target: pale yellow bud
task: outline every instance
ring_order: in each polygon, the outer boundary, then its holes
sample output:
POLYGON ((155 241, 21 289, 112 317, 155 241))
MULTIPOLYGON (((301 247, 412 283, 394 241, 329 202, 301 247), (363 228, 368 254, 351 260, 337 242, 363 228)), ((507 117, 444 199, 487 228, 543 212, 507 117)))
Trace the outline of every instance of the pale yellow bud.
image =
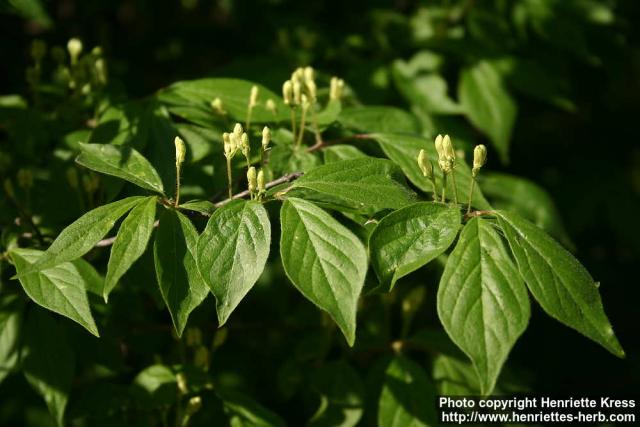
POLYGON ((435 145, 436 150, 438 154, 439 159, 443 159, 446 157, 445 154, 443 147, 443 139, 442 135, 439 134, 436 138, 434 143, 435 145))
POLYGON ((295 81, 301 82, 304 80, 305 76, 304 68, 300 67, 299 67, 292 73, 291 78, 291 79, 295 84, 295 81))
POLYGON ((249 192, 254 193, 257 187, 257 175, 255 167, 254 168, 253 166, 248 168, 247 175, 248 188, 249 192))
POLYGON ((228 330, 225 328, 221 328, 216 331, 212 344, 212 347, 215 349, 221 347, 224 343, 226 340, 228 334, 228 330))
POLYGON ((313 82, 315 78, 315 74, 314 69, 310 66, 308 66, 303 69, 305 83, 308 84, 309 82, 313 82))
POLYGON ((485 145, 481 144, 475 147, 474 149, 473 166, 472 173, 474 177, 478 174, 481 168, 485 165, 487 157, 487 150, 485 145))
POLYGON ((262 169, 258 171, 257 178, 257 186, 259 194, 263 194, 266 190, 265 183, 265 179, 263 170, 262 169))
POLYGON ((96 76, 99 83, 103 84, 103 85, 107 83, 107 76, 106 63, 104 59, 100 58, 96 60, 94 65, 95 67, 96 76))
POLYGON ((445 135, 442 142, 442 146, 445 156, 448 161, 454 161, 455 159, 455 153, 452 142, 449 136, 450 135, 445 135))
POLYGON ((73 38, 68 41, 67 45, 67 49, 69 53, 71 59, 71 63, 74 64, 76 63, 82 51, 83 47, 81 40, 77 38, 73 38))
POLYGON ((175 150, 176 167, 178 167, 179 168, 184 161, 185 159, 186 150, 184 141, 179 137, 176 136, 174 140, 175 150))
POLYGON ((235 154, 236 148, 234 142, 232 141, 231 134, 224 132, 223 135, 224 153, 225 157, 229 158, 230 160, 235 154))
POLYGON ((199 411, 202 406, 202 398, 199 396, 194 396, 189 399, 186 410, 186 413, 189 417, 199 411))
POLYGON ((284 82, 282 90, 283 94, 283 98, 286 105, 292 105, 294 101, 293 96, 293 84, 291 80, 288 80, 284 82))
POLYGON ((343 92, 344 86, 344 82, 343 80, 338 78, 339 77, 332 77, 332 78, 330 82, 330 99, 333 100, 337 100, 341 99, 343 92))
POLYGON ((271 133, 269 127, 265 126, 263 129, 262 134, 262 147, 264 151, 268 150, 268 146, 270 142, 271 138, 271 133))
POLYGON ((249 100, 249 106, 250 108, 256 106, 258 102, 259 89, 258 86, 254 85, 251 89, 249 100))
POLYGON ((430 178, 434 177, 433 176, 433 168, 431 163, 428 158, 426 151, 423 149, 421 149, 418 155, 417 160, 420 169, 421 169, 423 176, 430 178))
POLYGON ((311 104, 309 98, 306 94, 302 94, 301 97, 301 101, 302 107, 305 111, 306 110, 310 107, 311 104))
POLYGON ((250 154, 250 147, 249 140, 248 136, 246 132, 243 132, 241 136, 240 143, 241 151, 244 156, 248 159, 250 154))
POLYGON ((240 123, 236 123, 233 130, 233 134, 239 138, 240 138, 242 134, 244 131, 242 126, 240 123))
POLYGON ((277 112, 277 107, 273 99, 268 99, 265 104, 265 108, 274 114, 278 113, 277 112))
POLYGON ((316 101, 317 92, 317 88, 315 82, 311 80, 306 83, 307 90, 309 95, 309 99, 312 104, 316 101))
POLYGON ((213 111, 217 114, 221 115, 225 115, 226 113, 223 102, 218 96, 211 101, 210 105, 213 111))
POLYGON ((293 83, 293 99, 295 104, 301 104, 302 100, 301 98, 302 94, 302 86, 299 80, 295 80, 293 83))
POLYGON ((181 394, 184 394, 188 393, 188 389, 186 377, 184 373, 180 372, 176 375, 176 379, 177 387, 178 389, 181 394))

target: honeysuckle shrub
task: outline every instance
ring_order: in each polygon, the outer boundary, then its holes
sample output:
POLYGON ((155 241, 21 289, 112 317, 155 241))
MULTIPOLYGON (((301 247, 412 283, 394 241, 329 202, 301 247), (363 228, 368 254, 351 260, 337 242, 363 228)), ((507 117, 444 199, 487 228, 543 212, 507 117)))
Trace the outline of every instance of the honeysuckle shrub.
MULTIPOLYGON (((541 10, 578 20, 584 40, 606 22, 608 8, 564 8, 555 2, 517 2, 494 10, 509 27, 487 25, 483 11, 454 2, 447 8, 417 7, 402 25, 412 30, 412 54, 368 67, 382 88, 392 84, 407 107, 362 102, 352 69, 341 78, 321 68, 300 67, 281 85, 233 76, 178 81, 142 98, 128 98, 110 85, 110 63, 100 48, 90 49, 76 38, 58 50, 34 41, 27 73, 28 93, 0 97, 0 120, 9 148, 3 149, 1 211, 3 221, 0 296, 0 381, 13 387, 32 387, 32 395, 6 398, 12 408, 46 406, 47 410, 1 416, 35 425, 326 425, 435 425, 434 395, 443 394, 487 395, 531 391, 525 374, 508 366, 508 356, 529 324, 533 306, 619 357, 624 357, 599 292, 599 282, 582 266, 552 198, 535 182, 503 172, 510 159, 512 134, 519 112, 516 93, 544 102, 547 108, 575 111, 561 71, 547 79, 538 59, 494 49, 501 40, 513 40, 509 49, 527 50, 533 40, 566 49, 541 10), (461 30, 469 46, 484 46, 478 55, 456 56, 461 30), (448 88, 447 67, 457 67, 455 91, 448 88)), ((598 62, 585 46, 571 52, 580 58, 598 62)))

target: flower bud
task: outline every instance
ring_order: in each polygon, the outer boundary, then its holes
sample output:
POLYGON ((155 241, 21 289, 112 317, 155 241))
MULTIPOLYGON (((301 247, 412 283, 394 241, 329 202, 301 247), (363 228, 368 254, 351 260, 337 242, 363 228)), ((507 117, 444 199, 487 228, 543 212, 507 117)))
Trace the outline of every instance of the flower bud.
POLYGON ((302 94, 302 88, 301 84, 299 80, 295 80, 293 83, 293 98, 294 104, 301 104, 302 100, 301 98, 302 94))
POLYGON ((481 168, 485 165, 487 156, 487 150, 485 145, 481 144, 475 147, 474 149, 473 166, 472 173, 474 177, 478 174, 481 168))
POLYGON ((303 72, 304 76, 305 84, 308 84, 309 82, 313 82, 315 78, 315 74, 314 69, 310 66, 308 66, 304 68, 303 72))
POLYGON ((197 367, 202 369, 206 371, 209 366, 209 357, 210 355, 208 350, 205 346, 199 345, 196 349, 194 356, 194 365, 197 367))
POLYGON ((226 340, 228 334, 228 330, 225 328, 221 328, 216 331, 216 332, 213 339, 212 346, 213 349, 216 349, 222 346, 226 340))
POLYGON ((257 178, 257 186, 259 194, 263 194, 266 190, 265 183, 264 172, 262 169, 258 171, 257 178))
POLYGON ((69 53, 71 59, 71 63, 74 64, 76 63, 82 51, 83 47, 81 40, 77 38, 73 38, 68 41, 67 45, 67 49, 69 53))
POLYGON ((344 86, 344 82, 343 80, 338 78, 339 77, 332 77, 332 78, 330 82, 330 99, 333 100, 337 100, 341 99, 343 92, 344 86))
POLYGON ((202 406, 202 398, 199 396, 194 396, 189 399, 189 400, 187 404, 186 411, 186 415, 190 417, 191 416, 198 412, 202 406))
POLYGON ((178 167, 179 168, 184 161, 185 159, 186 150, 184 142, 180 137, 176 136, 174 140, 175 150, 176 167, 178 167))
POLYGON ((265 105, 266 109, 275 115, 277 112, 277 107, 273 99, 268 99, 265 105))
POLYGON ((455 160, 455 152, 453 148, 453 145, 450 138, 448 134, 446 135, 445 135, 442 141, 442 148, 447 161, 452 162, 455 160))
POLYGON ((188 327, 185 332, 185 339, 187 347, 194 347, 198 346, 202 344, 202 333, 200 329, 196 327, 188 327))
POLYGON ((188 390, 186 377, 184 373, 180 372, 176 374, 176 379, 177 387, 180 393, 184 394, 188 393, 188 390))
POLYGON ((233 130, 233 134, 237 137, 240 138, 244 131, 242 126, 240 123, 236 123, 233 130))
POLYGON ((248 168, 247 175, 248 188, 249 192, 254 193, 257 187, 257 175, 255 167, 252 166, 248 168))
POLYGON ((262 134, 262 142, 261 142, 263 150, 266 151, 268 150, 268 147, 271 140, 271 133, 269 127, 265 126, 263 129, 262 134))
POLYGON ((300 82, 304 81, 305 75, 304 68, 300 67, 299 67, 292 73, 291 78, 291 80, 295 83, 296 81, 300 82))
POLYGON ((420 169, 421 169, 423 176, 428 177, 430 180, 433 176, 433 168, 431 163, 428 158, 426 151, 423 149, 421 149, 418 155, 417 160, 420 169))
POLYGON ((95 61, 94 66, 95 70, 97 79, 99 83, 103 84, 103 85, 107 83, 107 76, 106 63, 104 59, 103 58, 99 58, 95 61))
POLYGON ((225 132, 223 135, 224 153, 225 157, 231 159, 235 154, 236 149, 234 144, 231 139, 231 135, 229 133, 225 132))
POLYGON ((301 97, 301 103, 303 110, 307 110, 310 106, 311 104, 309 98, 306 94, 302 94, 301 97))
POLYGON ((249 107, 251 108, 257 105, 258 101, 259 90, 258 86, 254 85, 251 89, 249 100, 249 107))
POLYGON ((306 83, 306 85, 309 96, 310 103, 314 103, 316 101, 317 93, 317 88, 315 82, 312 80, 306 83))
POLYGON ((241 141, 240 145, 242 154, 248 159, 249 159, 250 151, 250 146, 248 136, 246 132, 243 132, 240 141, 241 141))
POLYGON ((218 96, 211 101, 210 105, 213 111, 217 114, 221 115, 225 115, 226 113, 223 102, 222 101, 218 96))
POLYGON ((283 98, 286 105, 291 105, 294 103, 293 94, 293 84, 291 80, 288 80, 284 82, 282 90, 283 94, 283 98))

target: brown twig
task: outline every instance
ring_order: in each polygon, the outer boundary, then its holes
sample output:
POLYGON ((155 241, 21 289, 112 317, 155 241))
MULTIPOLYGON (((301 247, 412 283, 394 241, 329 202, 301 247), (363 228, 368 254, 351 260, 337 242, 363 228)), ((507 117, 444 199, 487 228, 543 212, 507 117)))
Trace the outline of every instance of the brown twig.
MULTIPOLYGON (((301 172, 295 172, 293 173, 287 174, 270 182, 265 184, 265 189, 269 189, 281 184, 291 182, 297 179, 304 174, 301 172)), ((233 200, 240 199, 246 197, 250 194, 248 190, 241 192, 234 195, 230 198, 220 201, 213 205, 217 208, 223 206, 233 200)), ((107 238, 103 239, 96 243, 95 247, 107 247, 112 245, 115 241, 117 236, 107 238)), ((154 228, 159 226, 159 221, 156 220, 154 223, 154 228)))
POLYGON ((464 219, 466 220, 470 219, 474 217, 486 215, 493 215, 495 211, 487 210, 477 210, 472 212, 471 212, 464 215, 464 219))
POLYGON ((365 134, 355 134, 329 141, 324 141, 320 139, 313 145, 307 148, 306 152, 312 152, 320 150, 326 146, 336 144, 347 141, 353 139, 369 139, 371 135, 365 134))

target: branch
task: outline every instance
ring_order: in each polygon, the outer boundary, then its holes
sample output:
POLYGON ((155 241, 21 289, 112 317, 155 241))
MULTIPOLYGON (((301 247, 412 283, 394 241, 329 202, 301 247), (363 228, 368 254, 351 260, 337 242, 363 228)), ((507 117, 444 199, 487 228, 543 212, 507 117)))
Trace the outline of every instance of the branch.
MULTIPOLYGON (((301 172, 295 172, 283 176, 265 184, 265 188, 269 189, 281 184, 291 182, 297 179, 304 174, 301 172)), ((214 204, 216 208, 223 206, 233 200, 244 198, 250 194, 248 190, 241 192, 234 195, 230 198, 221 201, 214 204)), ((96 243, 95 247, 107 247, 112 245, 115 241, 117 236, 107 238, 103 239, 96 243)), ((159 226, 159 221, 155 220, 153 227, 155 228, 159 226)))

